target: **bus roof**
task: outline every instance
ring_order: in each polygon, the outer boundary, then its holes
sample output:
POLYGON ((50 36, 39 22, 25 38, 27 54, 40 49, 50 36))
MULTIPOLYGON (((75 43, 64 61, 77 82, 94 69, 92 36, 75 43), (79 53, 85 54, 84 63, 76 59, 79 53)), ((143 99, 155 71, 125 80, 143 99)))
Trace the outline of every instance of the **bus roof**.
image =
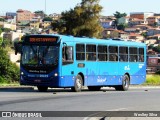
POLYGON ((108 39, 100 39, 85 37, 75 37, 71 36, 59 35, 63 43, 64 42, 68 42, 66 41, 70 42, 69 41, 80 43, 85 43, 96 44, 100 44, 104 45, 102 44, 113 45, 120 45, 124 46, 122 45, 127 46, 136 46, 143 47, 147 45, 144 43, 135 42, 129 41, 118 40, 108 39))
POLYGON ((81 43, 96 44, 100 44, 105 45, 103 44, 110 45, 115 45, 128 46, 132 46, 143 47, 147 45, 144 43, 135 42, 129 41, 118 40, 112 39, 99 39, 95 38, 83 37, 75 37, 70 35, 66 35, 52 34, 46 34, 41 36, 55 36, 60 37, 62 43, 63 42, 74 42, 81 43))

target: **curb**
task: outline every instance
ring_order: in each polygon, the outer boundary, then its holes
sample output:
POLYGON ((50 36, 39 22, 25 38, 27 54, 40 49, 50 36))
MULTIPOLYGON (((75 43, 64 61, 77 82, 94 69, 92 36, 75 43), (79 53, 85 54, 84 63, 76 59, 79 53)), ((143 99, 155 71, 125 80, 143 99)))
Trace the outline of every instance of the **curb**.
MULTIPOLYGON (((34 90, 37 89, 33 86, 0 86, 0 90, 34 90)), ((132 85, 128 88, 131 89, 153 89, 151 88, 156 89, 160 89, 160 86, 142 86, 134 85, 136 86, 132 85)), ((102 87, 102 91, 104 89, 113 89, 115 88, 107 87, 102 87)), ((87 86, 86 88, 84 87, 83 89, 87 89, 87 86)))
POLYGON ((157 85, 153 86, 155 85, 148 86, 150 85, 138 85, 140 86, 136 85, 135 86, 133 85, 132 85, 129 87, 134 89, 135 88, 145 88, 143 89, 148 88, 160 88, 160 86, 157 85))
MULTIPOLYGON (((135 85, 136 86, 132 85, 131 85, 130 84, 129 89, 150 89, 148 88, 152 89, 152 88, 154 89, 158 89, 159 88, 160 90, 160 86, 143 86, 139 85, 141 86, 135 85)), ((102 87, 102 89, 114 89, 114 87, 102 87)))
POLYGON ((29 87, 31 86, 27 87, 29 86, 10 86, 4 87, 6 86, 2 87, 4 86, 0 86, 0 90, 34 90, 34 87, 29 87))

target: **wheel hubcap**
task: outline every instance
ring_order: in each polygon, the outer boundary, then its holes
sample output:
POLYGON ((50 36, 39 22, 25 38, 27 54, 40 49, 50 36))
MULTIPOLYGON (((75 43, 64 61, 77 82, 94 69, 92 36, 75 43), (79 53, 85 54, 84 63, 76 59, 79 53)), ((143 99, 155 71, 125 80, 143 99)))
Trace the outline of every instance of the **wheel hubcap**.
POLYGON ((76 83, 78 88, 81 88, 81 80, 78 78, 77 77, 76 83))
POLYGON ((125 76, 124 81, 124 86, 127 87, 128 87, 128 80, 125 76))

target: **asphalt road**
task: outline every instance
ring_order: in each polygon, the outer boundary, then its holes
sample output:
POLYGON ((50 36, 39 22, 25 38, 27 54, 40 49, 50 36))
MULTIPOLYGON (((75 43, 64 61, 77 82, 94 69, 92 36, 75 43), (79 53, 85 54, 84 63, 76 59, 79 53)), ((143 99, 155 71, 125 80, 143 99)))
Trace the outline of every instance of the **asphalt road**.
MULTIPOLYGON (((93 115, 98 114, 99 114, 98 111, 160 111, 160 88, 132 88, 128 90, 130 91, 116 91, 113 89, 108 88, 104 88, 100 91, 96 92, 91 92, 87 90, 85 90, 79 93, 72 92, 71 93, 69 89, 51 89, 47 92, 39 92, 36 90, 20 90, 16 89, 8 90, 10 89, 4 90, 0 90, 0 111, 96 111, 94 112, 89 113, 85 116, 80 117, 79 118, 77 113, 73 112, 69 112, 70 116, 75 116, 71 118, 69 117, 65 117, 66 112, 59 112, 60 115, 58 117, 48 118, 52 120, 55 119, 57 120, 62 119, 67 120, 65 119, 71 120, 69 119, 89 120, 102 119, 101 117, 99 118, 93 115), (94 116, 94 118, 90 118, 90 116, 94 116), (77 117, 75 117, 76 115, 77 114, 77 117), (63 118, 60 117, 61 115, 63 118)), ((103 118, 107 120, 111 119, 110 120, 114 119, 119 120, 118 118, 109 118, 105 117, 103 118)), ((126 120, 131 119, 133 118, 124 118, 126 120)), ((2 118, 7 120, 10 118, 2 118)), ((55 113, 50 113, 54 116, 55 113)), ((32 118, 35 119, 41 119, 39 118, 32 118)), ((155 119, 159 119, 156 116, 155 119)), ((42 120, 47 118, 42 118, 41 117, 42 120)))

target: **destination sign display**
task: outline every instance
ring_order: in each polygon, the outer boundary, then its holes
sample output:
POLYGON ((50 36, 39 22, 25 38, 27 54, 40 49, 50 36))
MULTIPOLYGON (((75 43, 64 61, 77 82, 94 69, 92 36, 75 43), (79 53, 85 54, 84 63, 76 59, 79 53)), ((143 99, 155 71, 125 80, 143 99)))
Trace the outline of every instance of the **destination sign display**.
POLYGON ((57 37, 30 37, 29 40, 29 42, 33 43, 36 42, 56 42, 57 41, 57 37))
POLYGON ((59 44, 60 43, 59 40, 59 36, 51 35, 28 35, 24 37, 23 44, 41 44, 39 45, 44 44, 50 45, 55 44, 59 44))

